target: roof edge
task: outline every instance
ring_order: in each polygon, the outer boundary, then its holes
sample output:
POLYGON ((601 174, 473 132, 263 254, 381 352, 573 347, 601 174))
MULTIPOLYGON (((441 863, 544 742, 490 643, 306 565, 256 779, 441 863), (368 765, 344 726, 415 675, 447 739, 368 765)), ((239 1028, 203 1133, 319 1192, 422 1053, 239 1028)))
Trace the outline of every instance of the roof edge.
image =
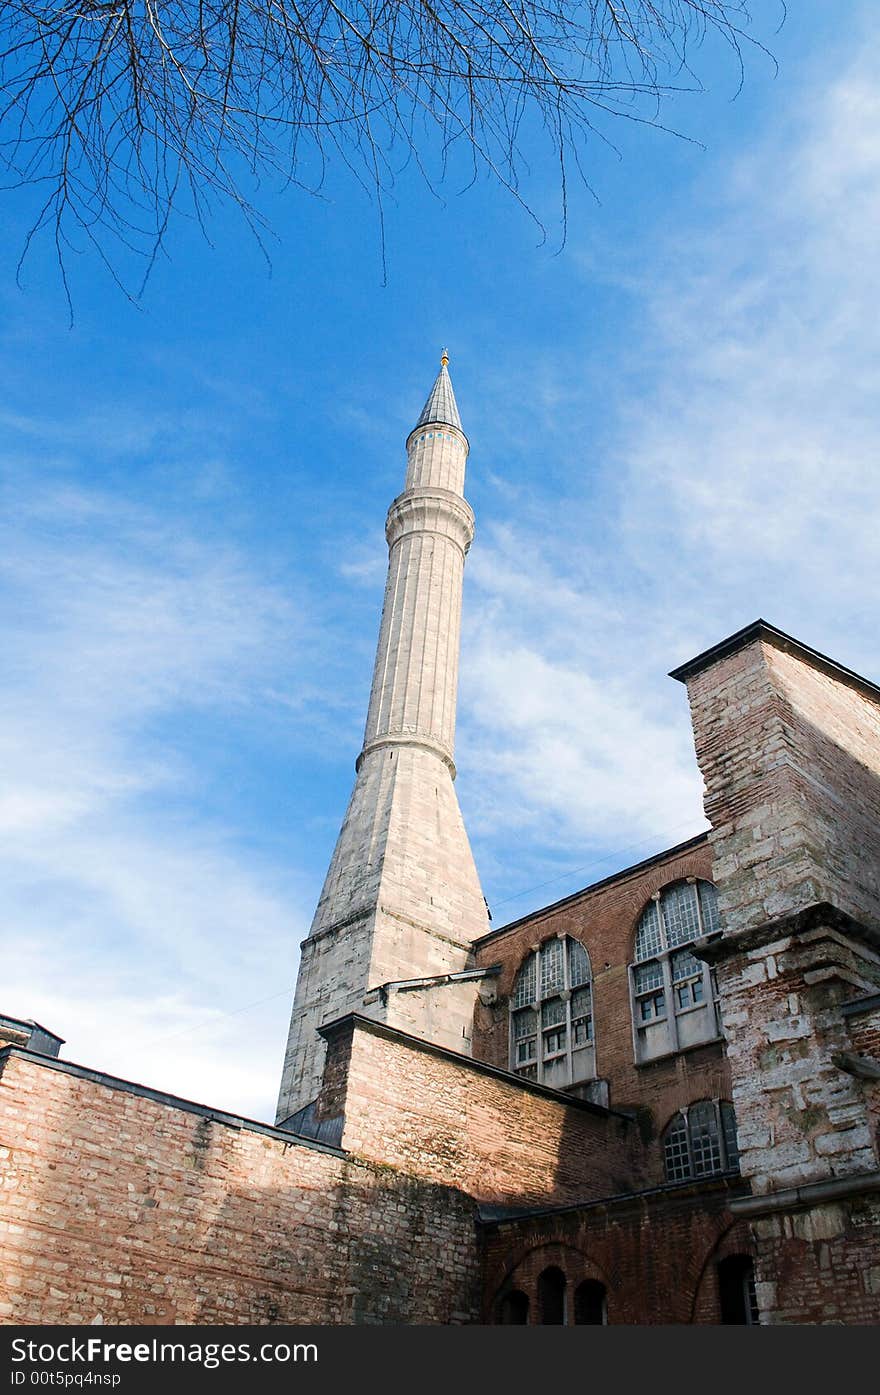
POLYGON ((678 844, 674 845, 620 870, 546 905, 542 906, 490 931, 473 941, 473 947, 478 948, 536 918, 557 910, 588 894, 598 891, 620 880, 639 873, 671 856, 687 851, 708 840, 711 830, 707 829, 678 844))
POLYGON ((51 1070, 113 1090, 133 1095, 181 1112, 194 1114, 226 1127, 261 1134, 288 1144, 297 1143, 312 1149, 340 1156, 347 1156, 344 1150, 282 1128, 204 1104, 72 1062, 44 1055, 19 1046, 9 1045, 0 1048, 0 1074, 7 1059, 19 1058, 45 1069, 51 1070))
POLYGON ((4 1013, 0 1013, 0 1024, 9 1024, 15 1026, 25 1027, 31 1029, 37 1029, 62 1045, 66 1044, 66 1040, 46 1027, 42 1024, 34 1019, 18 1019, 17 1017, 4 1013))
POLYGON ((763 640, 786 652, 798 657, 832 677, 855 688, 874 701, 880 701, 880 686, 764 620, 760 618, 670 671, 668 676, 683 683, 705 671, 713 665, 757 640, 763 640))
POLYGON ((348 1031, 362 1030, 369 1034, 400 1043, 411 1049, 451 1061, 462 1068, 493 1077, 529 1093, 549 1098, 564 1106, 606 1118, 613 1117, 631 1125, 635 1122, 631 1115, 526 1079, 508 1070, 412 1034, 354 1011, 322 1024, 315 1030, 328 1043, 348 1031))

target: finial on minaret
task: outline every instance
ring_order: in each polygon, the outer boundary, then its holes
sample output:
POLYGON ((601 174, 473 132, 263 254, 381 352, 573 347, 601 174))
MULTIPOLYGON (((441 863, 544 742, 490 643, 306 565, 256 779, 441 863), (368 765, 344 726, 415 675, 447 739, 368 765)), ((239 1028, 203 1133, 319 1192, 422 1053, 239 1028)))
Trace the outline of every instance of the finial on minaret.
POLYGON ((444 367, 448 365, 449 359, 448 349, 444 347, 441 352, 441 367, 444 367))

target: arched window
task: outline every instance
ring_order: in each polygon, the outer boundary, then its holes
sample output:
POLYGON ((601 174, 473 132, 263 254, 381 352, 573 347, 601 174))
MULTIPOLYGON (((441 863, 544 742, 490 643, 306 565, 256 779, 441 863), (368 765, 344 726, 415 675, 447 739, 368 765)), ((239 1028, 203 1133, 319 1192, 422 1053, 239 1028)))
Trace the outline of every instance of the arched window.
POLYGON ((731 1325, 759 1325, 759 1319, 753 1263, 751 1256, 739 1254, 727 1257, 718 1263, 718 1274, 721 1323, 731 1325))
POLYGON ((698 938, 720 930, 716 889, 710 882, 692 878, 674 883, 654 895, 642 914, 637 927, 631 977, 636 1060, 646 1060, 718 1037, 720 1032, 715 1001, 717 997, 712 970, 690 952, 689 946, 698 938))
POLYGON ((607 1323, 606 1289, 603 1284, 595 1280, 586 1280, 577 1287, 574 1296, 574 1325, 603 1325, 607 1323))
POLYGON ((526 1325, 528 1321, 529 1301, 527 1295, 520 1290, 514 1289, 503 1294, 500 1305, 500 1325, 526 1325))
POLYGON ((560 1088, 595 1077, 595 1063, 590 960, 585 947, 571 937, 554 937, 530 953, 524 961, 516 978, 510 1004, 511 1031, 510 1048, 511 1069, 526 1078, 560 1088))
POLYGON ((709 1176, 739 1168, 739 1155, 737 1145, 735 1113, 732 1105, 725 1101, 701 1101, 674 1115, 663 1136, 665 1174, 668 1181, 684 1181, 709 1176))
POLYGON ((539 1316, 539 1322, 543 1325, 566 1325, 566 1279, 559 1267, 551 1266, 539 1275, 537 1285, 539 1316))

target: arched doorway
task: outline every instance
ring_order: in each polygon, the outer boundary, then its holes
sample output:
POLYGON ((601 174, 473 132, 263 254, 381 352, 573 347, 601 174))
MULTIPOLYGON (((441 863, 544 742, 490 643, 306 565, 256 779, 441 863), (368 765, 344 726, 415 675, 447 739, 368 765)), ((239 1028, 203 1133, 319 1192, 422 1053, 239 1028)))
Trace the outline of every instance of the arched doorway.
POLYGON ((583 1282, 575 1289, 574 1300, 574 1325, 604 1325, 607 1321, 606 1288, 600 1281, 590 1279, 583 1282))
POLYGON ((759 1319, 752 1257, 742 1254, 734 1254, 720 1261, 717 1266, 721 1317, 722 1324, 737 1325, 759 1325, 759 1319))
POLYGON ((499 1320, 501 1325, 524 1325, 528 1324, 529 1302, 527 1295, 519 1289, 512 1289, 502 1296, 499 1307, 499 1320))
POLYGON ((538 1276, 537 1286, 539 1323, 543 1325, 566 1325, 566 1279, 562 1270, 555 1266, 549 1266, 538 1276))

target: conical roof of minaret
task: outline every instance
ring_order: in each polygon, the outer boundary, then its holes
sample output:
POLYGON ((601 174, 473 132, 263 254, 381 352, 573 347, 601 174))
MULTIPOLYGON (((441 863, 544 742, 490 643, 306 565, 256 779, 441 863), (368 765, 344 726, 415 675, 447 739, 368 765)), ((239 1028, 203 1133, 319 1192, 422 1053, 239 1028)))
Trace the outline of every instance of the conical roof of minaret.
POLYGON ((463 430, 448 369, 448 354, 444 349, 441 359, 441 367, 424 407, 413 429, 417 429, 428 424, 444 424, 463 430))

